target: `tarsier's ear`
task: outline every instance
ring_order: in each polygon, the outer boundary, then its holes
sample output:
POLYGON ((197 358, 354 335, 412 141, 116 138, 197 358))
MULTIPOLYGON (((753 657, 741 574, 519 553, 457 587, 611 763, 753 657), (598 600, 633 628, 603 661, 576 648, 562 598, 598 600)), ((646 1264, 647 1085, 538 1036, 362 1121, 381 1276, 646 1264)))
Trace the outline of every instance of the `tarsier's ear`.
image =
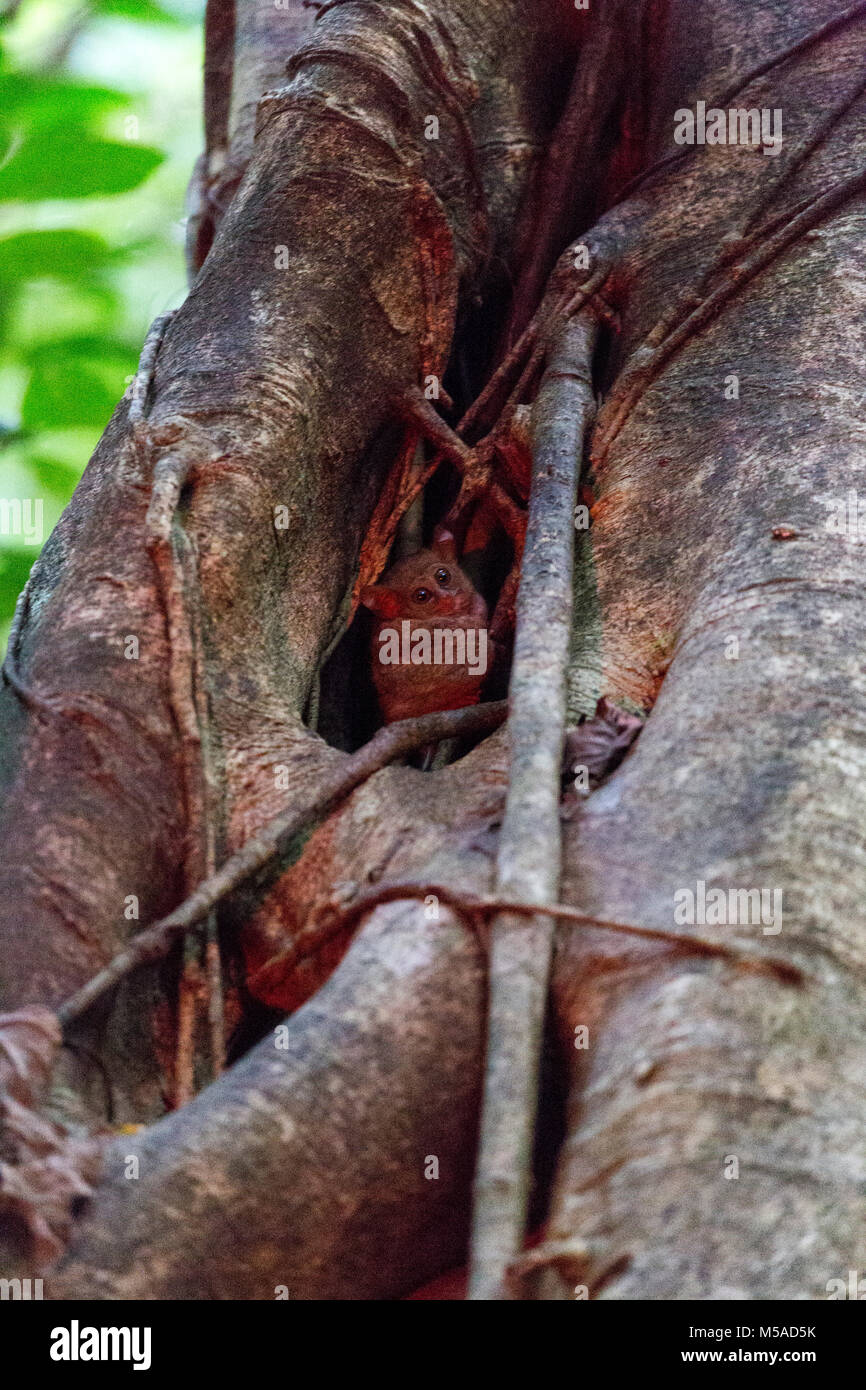
POLYGON ((432 549, 445 558, 455 561, 457 557, 456 552, 456 544, 454 536, 450 529, 441 524, 434 530, 432 549))
POLYGON ((383 585, 368 585, 361 590, 359 597, 362 604, 381 616, 390 619, 396 617, 400 610, 400 598, 397 592, 383 585))

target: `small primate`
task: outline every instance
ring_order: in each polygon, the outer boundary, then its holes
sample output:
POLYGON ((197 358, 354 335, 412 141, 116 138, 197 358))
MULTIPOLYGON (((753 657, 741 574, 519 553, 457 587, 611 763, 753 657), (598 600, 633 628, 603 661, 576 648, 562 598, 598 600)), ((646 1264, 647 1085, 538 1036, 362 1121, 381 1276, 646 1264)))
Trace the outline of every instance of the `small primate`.
POLYGON ((431 547, 417 552, 395 563, 377 584, 363 588, 359 599, 376 615, 370 646, 372 674, 385 724, 429 713, 451 710, 478 703, 488 667, 487 605, 457 562, 454 534, 441 526, 436 530, 431 547))

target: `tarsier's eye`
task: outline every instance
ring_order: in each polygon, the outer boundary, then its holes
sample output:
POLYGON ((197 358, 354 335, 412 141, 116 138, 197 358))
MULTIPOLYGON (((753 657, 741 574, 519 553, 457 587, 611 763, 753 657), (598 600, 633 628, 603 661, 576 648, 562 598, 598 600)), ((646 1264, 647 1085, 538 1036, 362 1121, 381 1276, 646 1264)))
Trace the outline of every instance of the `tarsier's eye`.
POLYGON ((431 591, 422 587, 415 590, 413 594, 413 599, 420 603, 424 603, 430 600, 432 597, 431 591))
POLYGON ((436 571, 434 578, 439 585, 447 585, 449 581, 450 577, 449 571, 443 567, 436 571))

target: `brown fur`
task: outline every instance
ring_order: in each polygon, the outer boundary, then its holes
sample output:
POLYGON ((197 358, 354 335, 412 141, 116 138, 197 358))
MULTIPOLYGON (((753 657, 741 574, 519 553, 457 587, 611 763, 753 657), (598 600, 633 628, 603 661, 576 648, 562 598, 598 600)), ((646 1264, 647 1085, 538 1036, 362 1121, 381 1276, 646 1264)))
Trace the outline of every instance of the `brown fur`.
MULTIPOLYGON (((434 537, 433 545, 394 564, 377 585, 368 586, 361 592, 361 601, 376 614, 370 649, 373 678, 385 723, 478 703, 485 674, 472 671, 468 664, 388 665, 380 662, 380 634, 389 627, 399 631, 402 620, 411 622, 410 636, 422 629, 486 629, 488 615, 486 603, 456 561, 454 537, 441 527, 434 537), (423 588, 430 596, 425 602, 415 596, 423 588)), ((488 649, 488 667, 492 656, 488 649)))

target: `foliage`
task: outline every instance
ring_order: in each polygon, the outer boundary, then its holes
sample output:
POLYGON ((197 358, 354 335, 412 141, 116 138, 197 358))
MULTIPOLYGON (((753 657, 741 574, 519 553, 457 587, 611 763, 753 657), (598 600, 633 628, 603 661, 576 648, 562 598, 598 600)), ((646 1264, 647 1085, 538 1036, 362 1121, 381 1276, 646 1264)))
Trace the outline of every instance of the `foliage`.
POLYGON ((93 0, 83 8, 66 0, 25 0, 7 5, 0 29, 0 502, 0 647, 4 646, 16 598, 42 543, 56 522, 135 367, 148 322, 181 300, 185 291, 182 253, 184 184, 200 145, 200 53, 203 0, 93 0))

